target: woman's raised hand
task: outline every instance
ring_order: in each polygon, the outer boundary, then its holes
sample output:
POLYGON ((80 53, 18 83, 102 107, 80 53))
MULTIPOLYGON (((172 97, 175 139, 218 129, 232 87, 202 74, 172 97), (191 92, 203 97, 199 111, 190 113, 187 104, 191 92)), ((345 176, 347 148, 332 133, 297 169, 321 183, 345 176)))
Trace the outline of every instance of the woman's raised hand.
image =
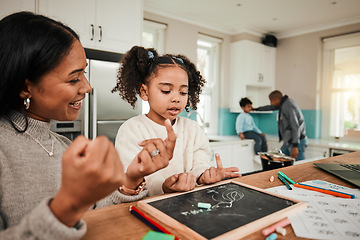
POLYGON ((84 213, 97 201, 107 196, 118 188, 124 181, 124 176, 123 167, 118 154, 113 144, 104 136, 100 136, 93 140, 90 140, 83 136, 78 136, 63 155, 62 164, 62 180, 60 189, 58 193, 51 202, 50 207, 56 217, 67 226, 74 226, 81 218, 84 213))

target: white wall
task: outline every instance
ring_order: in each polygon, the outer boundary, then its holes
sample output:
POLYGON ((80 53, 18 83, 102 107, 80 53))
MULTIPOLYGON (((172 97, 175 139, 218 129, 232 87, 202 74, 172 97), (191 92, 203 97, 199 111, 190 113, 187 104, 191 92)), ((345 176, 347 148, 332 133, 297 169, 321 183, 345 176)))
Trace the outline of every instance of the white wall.
POLYGON ((281 39, 278 41, 278 45, 276 53, 276 75, 275 88, 276 88, 287 94, 296 101, 300 108, 305 109, 320 109, 320 101, 317 101, 317 97, 321 92, 322 57, 322 38, 328 37, 360 31, 360 23, 317 32, 281 39))

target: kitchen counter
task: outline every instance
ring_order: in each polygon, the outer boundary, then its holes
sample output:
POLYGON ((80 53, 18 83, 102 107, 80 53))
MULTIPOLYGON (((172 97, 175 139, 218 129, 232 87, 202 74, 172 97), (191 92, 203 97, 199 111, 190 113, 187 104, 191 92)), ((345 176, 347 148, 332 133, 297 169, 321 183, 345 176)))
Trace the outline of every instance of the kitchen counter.
POLYGON ((220 145, 236 143, 242 142, 243 143, 251 143, 255 141, 251 139, 247 139, 241 140, 239 136, 234 135, 230 136, 212 135, 208 135, 209 140, 210 144, 210 146, 215 145, 220 145))
MULTIPOLYGON (((341 150, 356 151, 360 151, 360 143, 341 140, 336 140, 316 139, 308 139, 308 146, 312 146, 337 149, 341 150)), ((245 142, 248 141, 254 141, 252 140, 247 140, 249 139, 242 140, 236 135, 227 136, 213 135, 208 135, 209 140, 211 146, 214 142, 215 143, 223 142, 230 143, 241 141, 245 142)), ((278 136, 272 135, 266 135, 267 140, 270 141, 274 142, 278 142, 278 136)))
MULTIPOLYGON (((308 146, 312 146, 337 149, 341 150, 354 151, 360 151, 360 144, 359 142, 355 142, 340 140, 317 139, 313 139, 309 138, 308 141, 308 146)), ((278 142, 278 136, 272 135, 267 135, 268 142, 269 141, 273 141, 278 142)))
POLYGON ((360 151, 360 143, 358 142, 346 142, 342 140, 333 140, 315 139, 309 139, 309 144, 314 145, 332 148, 344 150, 359 151, 360 151))

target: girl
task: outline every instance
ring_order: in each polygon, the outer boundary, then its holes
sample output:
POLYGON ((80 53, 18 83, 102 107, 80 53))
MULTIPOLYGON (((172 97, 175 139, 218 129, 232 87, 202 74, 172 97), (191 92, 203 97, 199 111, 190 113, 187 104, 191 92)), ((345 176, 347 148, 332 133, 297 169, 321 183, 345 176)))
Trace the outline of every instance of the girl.
MULTIPOLYGON (((217 168, 210 166, 211 151, 209 145, 208 139, 197 122, 178 116, 184 109, 196 109, 200 93, 205 81, 195 67, 184 55, 169 55, 159 56, 154 49, 146 49, 142 47, 134 46, 124 57, 118 75, 118 80, 113 92, 118 91, 120 96, 134 107, 137 100, 137 95, 149 103, 150 109, 148 113, 130 119, 121 126, 116 137, 115 145, 126 168, 131 163, 135 156, 141 149, 137 143, 146 139, 155 138, 166 139, 165 120, 170 121, 177 136, 173 157, 168 166, 146 177, 150 196, 170 192, 191 190, 198 184, 208 184, 217 182, 225 178, 240 176, 237 168, 223 168, 219 156, 217 155, 217 168)), ((160 153, 155 145, 148 151, 152 151, 152 159, 156 159, 160 153)))

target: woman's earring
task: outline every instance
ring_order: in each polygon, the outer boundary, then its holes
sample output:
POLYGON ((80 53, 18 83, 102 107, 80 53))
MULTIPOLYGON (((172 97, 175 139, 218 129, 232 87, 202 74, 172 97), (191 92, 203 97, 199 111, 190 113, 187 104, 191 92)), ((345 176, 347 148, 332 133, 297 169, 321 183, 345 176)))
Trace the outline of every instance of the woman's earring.
POLYGON ((29 109, 30 105, 30 99, 27 95, 26 99, 24 99, 24 104, 25 110, 29 109))

